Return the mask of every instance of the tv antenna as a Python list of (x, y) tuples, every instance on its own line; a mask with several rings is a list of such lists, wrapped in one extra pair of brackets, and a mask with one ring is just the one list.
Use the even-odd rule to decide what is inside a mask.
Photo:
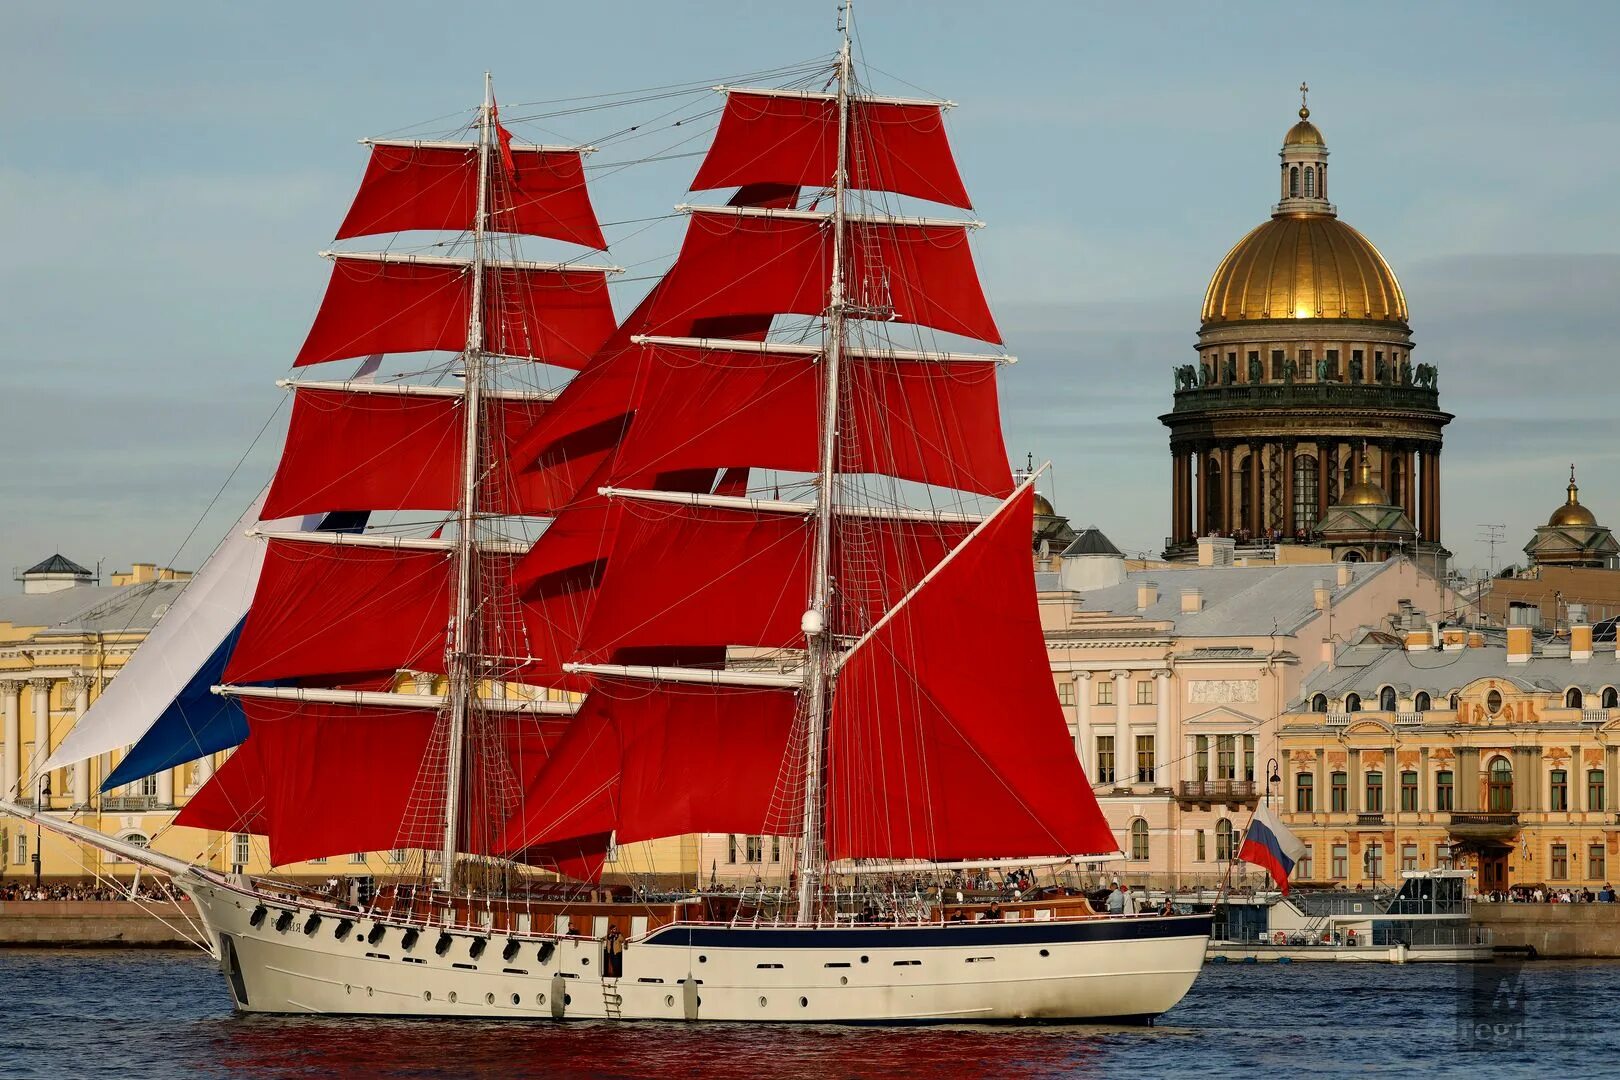
[(1482, 531), (1478, 539), (1487, 545), (1489, 553), (1488, 560), (1489, 576), (1494, 578), (1497, 572), (1496, 555), (1497, 545), (1503, 542), (1503, 536), (1505, 529), (1505, 523), (1487, 523), (1476, 526)]

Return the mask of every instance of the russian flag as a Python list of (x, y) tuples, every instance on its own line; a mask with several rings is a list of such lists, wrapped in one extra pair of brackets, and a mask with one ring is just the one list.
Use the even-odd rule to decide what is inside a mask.
[(1272, 812), (1268, 806), (1261, 806), (1251, 820), (1239, 852), (1239, 858), (1243, 861), (1263, 867), (1268, 871), (1283, 895), (1289, 892), (1289, 876), (1297, 861), (1304, 855), (1306, 847)]

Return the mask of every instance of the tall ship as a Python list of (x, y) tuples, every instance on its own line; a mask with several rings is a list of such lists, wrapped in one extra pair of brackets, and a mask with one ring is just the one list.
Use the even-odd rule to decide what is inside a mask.
[[(1118, 848), (1075, 756), (1039, 630), (1031, 557), (1035, 475), (1012, 474), (1002, 439), (996, 384), (1007, 357), (969, 251), (971, 205), (944, 133), (945, 101), (878, 96), (858, 80), (846, 9), (837, 55), (770, 88), (718, 87), (719, 122), (690, 189), (730, 199), (678, 208), (691, 219), (675, 261), (622, 323), (609, 305), (605, 242), (585, 184), (587, 148), (513, 142), (490, 90), (460, 138), (369, 140), (369, 165), (337, 239), (391, 237), (376, 250), (331, 252), (332, 278), (294, 369), (362, 362), (350, 378), (293, 379), (290, 430), (273, 482), (145, 647), (191, 657), (218, 708), (159, 711), (147, 704), (164, 659), (126, 668), (76, 752), (134, 744), (111, 783), (235, 747), (175, 824), (263, 838), (275, 866), (363, 851), (392, 852), (389, 876), (352, 893), (216, 869), (132, 845), (14, 800), (5, 810), (166, 874), (190, 899), (239, 1011), (465, 1017), (785, 1021), (1151, 1020), (1179, 1002), (1203, 965), (1210, 915), (1106, 915), (1064, 883), (1063, 868)], [(608, 861), (636, 844), (688, 834), (740, 835), (773, 845), (772, 877), (737, 890), (611, 889), (598, 884)], [(987, 867), (1028, 869), (1003, 897), (973, 889)], [(524, 238), (575, 246), (561, 262), (523, 259)], [(901, 213), (911, 201), (944, 207), (944, 217)], [(406, 370), (381, 376), (378, 358), (402, 356)], [(440, 233), (413, 249), (400, 234)]]

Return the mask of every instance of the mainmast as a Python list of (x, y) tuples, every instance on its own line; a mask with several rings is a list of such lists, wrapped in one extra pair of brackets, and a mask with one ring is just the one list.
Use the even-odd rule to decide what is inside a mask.
[(491, 151), (493, 94), (490, 74), (486, 71), (479, 127), (477, 196), (473, 232), (472, 282), (464, 365), (464, 433), (461, 493), (458, 508), (456, 603), (447, 662), (450, 721), (446, 759), (444, 831), (441, 868), (445, 891), (451, 891), (457, 850), (464, 747), (468, 711), (478, 683), (473, 649), (478, 637), (473, 621), (478, 615), (474, 601), (479, 557), (477, 541), (478, 489), (481, 477), (481, 401), (483, 357), (484, 278), (489, 164)]
[(844, 0), (840, 23), (842, 38), (836, 73), (838, 122), (832, 210), (833, 259), (825, 326), (825, 366), (821, 427), (820, 468), (817, 489), (817, 527), (812, 602), (802, 621), (807, 639), (808, 722), (797, 923), (814, 923), (825, 862), (823, 846), (824, 812), (823, 756), (835, 643), (828, 616), (831, 596), (831, 544), (835, 518), (841, 362), (845, 331), (845, 202), (848, 183), (848, 136), (851, 53), (850, 26), (852, 0)]

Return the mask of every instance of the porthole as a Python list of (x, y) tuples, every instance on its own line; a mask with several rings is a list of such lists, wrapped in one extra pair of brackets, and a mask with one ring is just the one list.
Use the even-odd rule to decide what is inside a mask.
[(536, 1004), (540, 1006), (545, 1005), (546, 997), (544, 993), (538, 993), (536, 996)]
[(759, 1004), (761, 1008), (767, 1007), (767, 999), (764, 995), (758, 998)]
[(800, 1003), (801, 1007), (808, 1007), (808, 997), (800, 997)]
[(707, 959), (706, 955), (700, 955), (698, 958), (699, 963), (706, 963)]
[(848, 981), (849, 981), (847, 976), (840, 976), (840, 985), (848, 985)]
[(565, 993), (564, 998), (564, 1006), (571, 1005), (571, 995)]
[(860, 957), (860, 962), (864, 964), (869, 963), (869, 956), (864, 955)]
[(448, 995), (448, 1000), (451, 1004), (458, 1002), (458, 993), (452, 990)]
[(1050, 956), (1049, 950), (1043, 948), (1040, 951), (1039, 955), (1044, 958)]
[(673, 995), (666, 995), (665, 1000), (664, 998), (666, 1007), (673, 1007), (674, 1003), (674, 999)]
[(514, 1006), (518, 1006), (521, 1002), (520, 994), (514, 993), (511, 996), (511, 1002)]
[(366, 993), (368, 998), (374, 996), (374, 992), (372, 987), (368, 986), (366, 989)]
[(425, 1002), (430, 1002), (432, 997), (431, 991), (423, 991), (422, 998)]
[(349, 984), (344, 984), (344, 990), (345, 994), (352, 994), (352, 986)]
[(494, 1003), (494, 993), (486, 993), (486, 1005), (492, 1006)]
[(590, 966), (590, 957), (583, 957), (579, 960), (582, 966)]

